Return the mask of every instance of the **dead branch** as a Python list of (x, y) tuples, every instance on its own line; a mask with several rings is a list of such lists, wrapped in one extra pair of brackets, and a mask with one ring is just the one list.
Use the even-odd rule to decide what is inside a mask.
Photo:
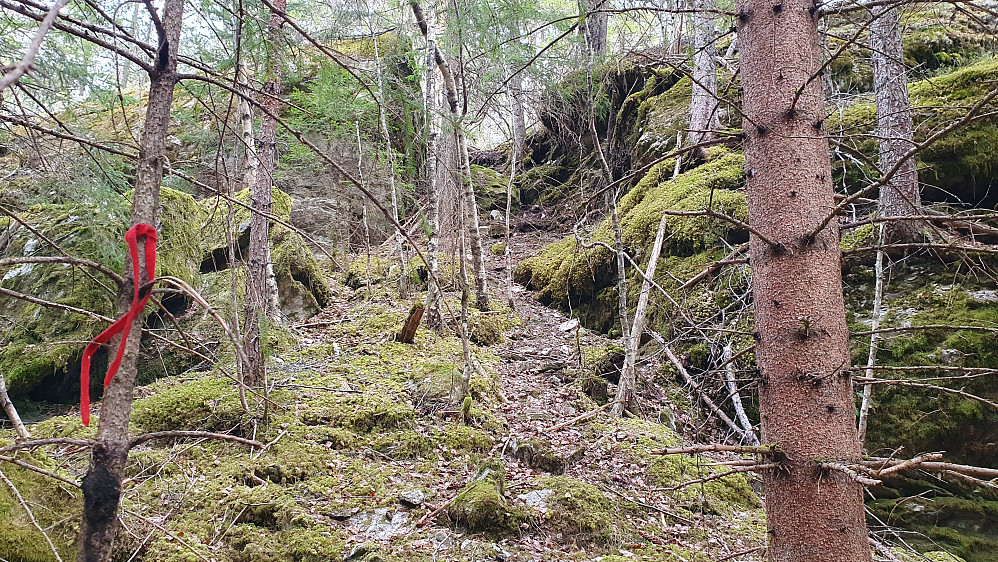
[(44, 38), (53, 25), (61, 9), (67, 4), (69, 0), (57, 0), (46, 14), (20, 62), (10, 67), (3, 69), (3, 74), (0, 78), (0, 93), (19, 79), (33, 68), (33, 62), (39, 51)]
[(967, 392), (961, 389), (955, 389), (941, 386), (907, 380), (887, 379), (879, 379), (871, 377), (855, 377), (854, 380), (862, 384), (886, 384), (919, 388), (923, 388), (956, 395), (982, 403), (998, 410), (998, 403), (988, 399)]
[[(911, 468), (929, 472), (944, 473), (954, 473), (979, 479), (990, 480), (998, 478), (998, 469), (943, 462), (924, 461)], [(860, 465), (878, 470), (882, 475), (885, 466), (890, 467), (908, 462), (904, 460), (873, 457), (860, 461)], [(897, 473), (886, 473), (889, 475)]]
[(41, 468), (13, 457), (4, 456), (0, 455), (0, 462), (8, 462), (26, 469), (49, 477), (75, 487), (80, 487), (79, 483), (49, 470)]
[(609, 486), (599, 484), (599, 487), (614, 494), (628, 502), (636, 504), (640, 506), (663, 514), (689, 525), (694, 525), (693, 521), (663, 508), (636, 500), (625, 495), (621, 492)]
[(678, 290), (681, 291), (689, 289), (700, 283), (704, 279), (714, 274), (726, 265), (737, 263), (747, 263), (747, 260), (736, 260), (737, 256), (748, 250), (748, 243), (738, 245), (724, 258), (706, 266), (704, 270), (688, 280), (680, 286)]
[(823, 462), (818, 465), (825, 469), (837, 471), (844, 474), (855, 481), (866, 486), (877, 486), (882, 485), (882, 481), (870, 478), (861, 474), (852, 466), (834, 462)]
[(675, 486), (660, 488), (654, 488), (654, 491), (663, 492), (669, 492), (676, 491), (691, 486), (704, 483), (723, 478), (727, 476), (744, 473), (775, 469), (777, 465), (773, 463), (756, 463), (750, 460), (751, 464), (742, 466), (737, 466), (726, 471), (715, 473), (703, 478), (683, 482)]
[(99, 263), (84, 259), (66, 256), (29, 256), (27, 257), (17, 257), (0, 259), (0, 267), (8, 267), (12, 265), (23, 264), (60, 263), (92, 268), (106, 275), (119, 286), (125, 283), (123, 278), (111, 269)]
[(21, 450), (29, 450), (48, 445), (67, 445), (86, 448), (92, 447), (94, 443), (94, 439), (66, 438), (45, 438), (19, 442), (0, 447), (0, 453)]
[(689, 446), (650, 451), (650, 454), (659, 455), (696, 454), (707, 452), (730, 452), (744, 454), (773, 455), (780, 452), (777, 445), (763, 445), (757, 446), (739, 445), (717, 444), (698, 444)]
[(574, 424), (591, 418), (595, 416), (600, 412), (605, 410), (614, 403), (610, 402), (597, 408), (589, 411), (567, 421), (558, 424), (544, 431), (549, 434), (564, 428), (574, 425)]

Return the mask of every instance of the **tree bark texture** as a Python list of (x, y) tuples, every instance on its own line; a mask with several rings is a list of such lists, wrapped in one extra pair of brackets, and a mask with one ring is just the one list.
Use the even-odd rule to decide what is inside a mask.
[(579, 8), (584, 17), (584, 23), (580, 31), (584, 37), (588, 51), (595, 56), (601, 56), (606, 54), (608, 22), (608, 13), (595, 11), (607, 8), (605, 0), (579, 0)]
[(242, 147), (244, 152), (243, 167), (243, 185), (249, 189), (256, 185), (257, 177), (257, 171), (259, 164), (254, 143), (253, 126), (254, 117), (249, 97), (247, 62), (243, 59), (239, 64), (237, 71), (237, 83), (242, 95), (238, 98), (237, 113)]
[[(120, 368), (103, 395), (97, 438), (92, 450), (91, 464), (81, 483), (84, 497), (84, 509), (78, 556), (80, 562), (103, 562), (109, 559), (117, 531), (117, 518), (121, 493), (121, 481), (128, 454), (129, 425), (144, 316), (140, 316), (131, 324)], [(132, 204), (132, 224), (155, 225), (164, 166), (165, 150), (174, 91), (177, 80), (177, 52), (182, 26), (183, 0), (166, 0), (157, 29), (158, 49), (155, 63), (150, 76), (150, 88), (145, 120), (136, 167), (135, 187)], [(134, 283), (143, 281), (134, 279), (132, 263), (129, 256), (124, 269), (125, 282), (118, 291), (118, 314), (125, 314), (132, 301)], [(148, 277), (145, 267), (144, 244), (139, 243), (140, 276)], [(111, 350), (118, 345), (116, 339), (111, 342)]]
[[(509, 85), (512, 121), (512, 131), (513, 135), (512, 158), (518, 165), (524, 157), (524, 152), (526, 131), (524, 111), (524, 96), (522, 88), (522, 78), (520, 74), (515, 74), (510, 79)], [(516, 72), (517, 68), (512, 71)]]
[[(870, 28), (870, 44), (877, 113), (877, 132), (880, 148), (879, 167), (884, 172), (894, 169), (903, 155), (914, 147), (913, 136), (913, 127), (897, 6), (878, 6), (873, 9), (873, 21)], [(880, 188), (878, 211), (882, 217), (910, 216), (922, 214), (916, 158), (908, 158), (889, 181)], [(885, 242), (911, 242), (920, 239), (923, 222), (914, 221), (893, 221), (886, 223)]]
[[(806, 236), (834, 207), (828, 141), (823, 129), (824, 99), (821, 79), (812, 79), (822, 62), (814, 4), (808, 0), (785, 0), (782, 4), (753, 0), (739, 0), (737, 4), (743, 93), (747, 195), (750, 224), (775, 245), (753, 235), (750, 242), (759, 377), (762, 442), (778, 446), (780, 469), (764, 472), (770, 562), (862, 562), (871, 560), (861, 485), (842, 472), (821, 469), (820, 462), (852, 463), (860, 459), (852, 381), (846, 369), (850, 362), (841, 278), (838, 228), (833, 222), (810, 241)], [(803, 88), (794, 107), (795, 94)]]
[(247, 282), (246, 325), (246, 352), (249, 364), (244, 376), (244, 382), (250, 386), (260, 386), (265, 379), (265, 364), (262, 348), (261, 319), (273, 318), (277, 311), (273, 310), (273, 282), (269, 280), (273, 271), (270, 265), (269, 222), (268, 216), (271, 209), (276, 150), (276, 120), (271, 116), (279, 114), (281, 87), (281, 65), (278, 46), (284, 21), (282, 15), (286, 7), (286, 0), (274, 0), (267, 31), (267, 78), (263, 88), (262, 106), (264, 110), (261, 119), (258, 147), (259, 166), (255, 184), (251, 188), (251, 206), (249, 258)]
[(694, 0), (694, 13), (692, 17), (694, 26), (693, 79), (689, 127), (688, 144), (693, 145), (716, 139), (717, 131), (721, 128), (717, 96), (717, 77), (715, 59), (717, 55), (715, 43), (716, 33), (714, 14), (709, 11), (714, 9), (714, 0)]

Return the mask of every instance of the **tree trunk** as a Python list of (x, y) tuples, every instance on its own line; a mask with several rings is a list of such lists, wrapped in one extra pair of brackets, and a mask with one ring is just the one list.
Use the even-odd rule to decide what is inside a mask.
[[(693, 26), (694, 26), (693, 80), (690, 115), (688, 141), (691, 146), (716, 139), (717, 131), (721, 128), (717, 98), (717, 84), (715, 59), (717, 54), (715, 45), (716, 37), (714, 14), (708, 11), (714, 9), (714, 0), (694, 0)], [(701, 149), (697, 151), (702, 155), (705, 151)]]
[(241, 59), (237, 71), (237, 83), (241, 93), (237, 107), (237, 117), (240, 130), (240, 143), (244, 152), (243, 167), (243, 187), (250, 188), (256, 185), (259, 162), (254, 142), (253, 125), (254, 117), (249, 97), (248, 76), (247, 64), (245, 59)]
[[(378, 105), (379, 111), (379, 119), (387, 157), (389, 173), (389, 184), (392, 219), (397, 224), (401, 225), (400, 218), (400, 209), (395, 178), (395, 159), (386, 115), (387, 111), (382, 66), (382, 60), (380, 56), (377, 37), (371, 28), (372, 42), (374, 48), (377, 83), (381, 100)], [(401, 298), (408, 298), (408, 262), (404, 244), (405, 237), (400, 225), (395, 234), (395, 252), (399, 260), (400, 275), (399, 280), (399, 293)], [(370, 12), (370, 21), (373, 20), (374, 13)]]
[(255, 184), (251, 188), (251, 207), (249, 255), (247, 278), (246, 331), (246, 352), (250, 362), (243, 381), (250, 386), (259, 386), (265, 382), (265, 364), (262, 347), (260, 325), (262, 318), (273, 318), (277, 311), (272, 310), (274, 284), (268, 279), (273, 276), (270, 264), (269, 229), (269, 220), (264, 214), (270, 214), (276, 153), (276, 120), (271, 116), (279, 114), (281, 87), (281, 65), (277, 47), (284, 21), (282, 15), (286, 7), (286, 0), (274, 0), (267, 31), (267, 79), (263, 88), (264, 95), (260, 103), (264, 110), (261, 120), (258, 148), (259, 168)]
[[(877, 111), (877, 134), (879, 138), (880, 150), (879, 167), (885, 173), (896, 166), (902, 156), (913, 148), (913, 127), (899, 23), (899, 16), (896, 6), (878, 6), (873, 9), (873, 20), (870, 30), (870, 43)], [(892, 217), (918, 215), (922, 214), (916, 158), (909, 158), (901, 166), (893, 177), (880, 188), (878, 211), (881, 217)], [(920, 239), (924, 223), (913, 221), (888, 221), (885, 230), (885, 242), (911, 242)]]
[[(860, 459), (852, 381), (845, 369), (850, 363), (841, 279), (838, 227), (832, 222), (810, 240), (807, 235), (834, 206), (828, 142), (821, 125), (825, 114), (821, 79), (811, 79), (822, 62), (814, 6), (809, 0), (787, 0), (777, 5), (759, 0), (739, 0), (737, 5), (743, 93), (747, 195), (750, 224), (776, 246), (753, 234), (750, 242), (757, 342), (762, 442), (778, 446), (780, 469), (764, 472), (767, 523), (769, 536), (768, 559), (775, 562), (861, 562), (871, 560), (861, 485), (842, 472), (822, 468), (821, 462), (851, 463)], [(795, 93), (803, 87), (794, 109)]]
[[(128, 453), (129, 425), (144, 316), (140, 314), (130, 326), (120, 368), (104, 393), (96, 442), (92, 450), (91, 464), (81, 483), (84, 497), (84, 510), (80, 538), (78, 558), (81, 562), (103, 562), (109, 560), (117, 529), (117, 518), (121, 493), (121, 481)], [(145, 121), (136, 168), (135, 187), (132, 204), (132, 224), (156, 224), (173, 93), (177, 80), (177, 51), (182, 25), (183, 0), (165, 0), (158, 30), (159, 49), (155, 65), (150, 75), (150, 89)], [(130, 255), (124, 267), (125, 284), (118, 291), (118, 313), (125, 314), (130, 306), (135, 284), (143, 281), (134, 279)], [(139, 243), (140, 277), (149, 277), (145, 267), (144, 244)], [(111, 349), (116, 348), (116, 339), (111, 342)]]
[[(525, 134), (524, 97), (522, 87), (522, 78), (520, 74), (516, 74), (511, 77), (509, 85), (512, 120), (512, 130), (513, 136), (512, 155), (511, 157), (518, 167), (524, 156)], [(516, 72), (517, 68), (512, 71)]]
[(426, 41), (424, 101), (426, 149), (426, 190), (429, 210), (427, 255), (428, 269), (426, 304), (426, 326), (435, 329), (440, 327), (442, 319), (440, 309), (441, 289), (438, 284), (440, 209), (441, 187), (437, 179), (438, 141), (440, 136), (438, 69), (436, 63), (436, 11), (432, 3), (425, 17), (426, 30), (424, 33)]
[(0, 372), (0, 405), (7, 416), (19, 438), (24, 439), (30, 439), (30, 435), (19, 416), (13, 403), (10, 399), (6, 387), (6, 383), (2, 372)]
[[(457, 139), (457, 159), (460, 170), (461, 181), (459, 196), (466, 206), (464, 210), (469, 221), (465, 224), (471, 237), (470, 243), (473, 261), (476, 287), (476, 307), (480, 310), (489, 310), (489, 301), (478, 211), (470, 169), (470, 160), (462, 121), (464, 117), (459, 108), (459, 100), (457, 86), (451, 69), (439, 46), (434, 42), (433, 55), (441, 74), (450, 113), (454, 123)], [(429, 27), (424, 13), (418, 3), (412, 2), (411, 7), (423, 35), (428, 38)]]
[(578, 0), (579, 10), (583, 14), (584, 20), (580, 33), (584, 36), (588, 52), (595, 56), (601, 56), (605, 54), (607, 45), (608, 13), (604, 12), (594, 12), (606, 8), (606, 0)]
[(464, 212), (468, 218), (466, 227), (471, 236), (470, 245), (472, 260), (474, 265), (475, 285), (475, 307), (482, 312), (490, 309), (482, 239), (478, 210), (471, 173), (469, 152), (462, 124), (459, 123), (457, 128), (458, 156), (462, 165), (461, 182), (461, 189), (464, 202)]

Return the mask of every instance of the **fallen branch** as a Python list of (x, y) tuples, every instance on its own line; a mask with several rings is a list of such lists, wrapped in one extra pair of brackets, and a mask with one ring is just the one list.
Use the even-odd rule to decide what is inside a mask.
[(658, 455), (695, 454), (707, 452), (729, 452), (745, 454), (771, 455), (779, 453), (779, 448), (775, 445), (763, 445), (757, 446), (739, 445), (717, 444), (700, 444), (683, 447), (669, 448), (658, 450), (652, 450), (649, 454)]
[(605, 410), (613, 404), (611, 401), (602, 406), (584, 413), (574, 418), (556, 425), (546, 430), (545, 433), (551, 433), (585, 420), (592, 418), (600, 412)]
[(636, 500), (627, 496), (611, 487), (600, 484), (599, 487), (614, 494), (628, 502), (633, 503), (642, 507), (656, 511), (680, 521), (688, 525), (693, 525), (694, 521), (659, 507)]
[(666, 355), (680, 373), (684, 379), (697, 393), (701, 401), (720, 419), (733, 431), (740, 436), (745, 441), (751, 443), (755, 438), (754, 433), (747, 432), (739, 426), (724, 412), (714, 403), (687, 371), (680, 361), (663, 341), (661, 344)]
[(64, 438), (47, 438), (43, 439), (38, 439), (16, 443), (0, 447), (0, 453), (5, 452), (10, 452), (18, 450), (29, 450), (48, 445), (68, 445), (88, 448), (92, 447), (94, 443), (94, 439)]

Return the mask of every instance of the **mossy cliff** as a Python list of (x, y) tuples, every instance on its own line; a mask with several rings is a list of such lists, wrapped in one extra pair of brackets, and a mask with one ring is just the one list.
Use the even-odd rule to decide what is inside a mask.
[[(0, 353), (0, 365), (12, 394), (59, 400), (78, 393), (78, 364), (84, 345), (106, 327), (105, 323), (92, 316), (30, 302), (4, 295), (0, 297), (0, 304), (13, 321), (11, 330), (5, 332)], [(162, 188), (157, 253), (157, 275), (177, 277), (201, 292), (220, 311), (232, 309), (229, 283), (213, 272), (229, 267), (225, 230), (228, 207), (217, 200), (196, 201), (191, 195), (168, 188)], [(18, 216), (37, 230), (36, 234), (6, 218), (1, 220), (11, 234), (4, 253), (9, 257), (60, 256), (62, 251), (71, 256), (92, 260), (120, 273), (125, 263), (124, 233), (128, 225), (129, 210), (128, 197), (108, 198), (103, 208), (83, 212), (70, 203), (35, 203), (18, 210)], [(0, 279), (0, 287), (47, 301), (109, 317), (115, 316), (115, 286), (99, 272), (61, 264), (23, 264), (7, 268)], [(316, 313), (329, 299), (329, 290), (321, 268), (299, 235), (282, 225), (273, 222), (271, 230), (272, 258), (282, 303), (294, 320)], [(236, 206), (234, 223), (240, 256), (247, 255), (249, 210)], [(183, 317), (193, 305), (185, 296), (163, 295), (162, 304), (174, 316)], [(188, 314), (183, 325), (186, 329), (206, 328), (217, 342), (222, 332), (199, 314)], [(273, 214), (287, 222), (292, 200), (275, 189)], [(165, 316), (154, 312), (148, 321), (160, 325), (169, 323)], [(171, 354), (165, 362), (157, 356), (150, 369), (173, 363)], [(98, 371), (107, 359), (102, 350), (95, 360)], [(93, 393), (100, 392), (100, 377), (92, 377)], [(237, 194), (239, 201), (248, 202), (248, 191)], [(188, 358), (177, 363), (177, 368), (191, 364)], [(59, 250), (51, 246), (42, 236), (58, 244)]]

